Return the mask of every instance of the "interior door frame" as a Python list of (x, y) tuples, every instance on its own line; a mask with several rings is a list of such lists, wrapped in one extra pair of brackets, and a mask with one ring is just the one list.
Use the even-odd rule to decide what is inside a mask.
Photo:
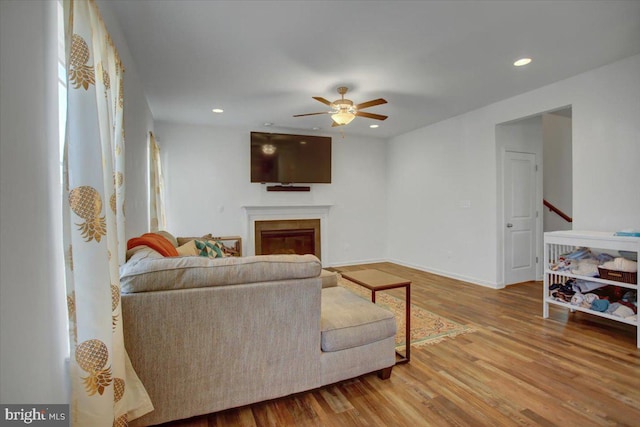
[(503, 183), (505, 178), (504, 165), (507, 151), (528, 153), (536, 155), (537, 172), (535, 180), (536, 208), (537, 214), (534, 234), (536, 241), (536, 256), (538, 260), (536, 267), (535, 280), (542, 280), (543, 250), (543, 226), (542, 222), (543, 204), (543, 167), (542, 163), (543, 159), (542, 152), (543, 142), (541, 132), (539, 139), (525, 145), (515, 144), (506, 136), (502, 130), (503, 126), (517, 125), (520, 121), (540, 119), (540, 131), (541, 130), (542, 112), (535, 115), (495, 125), (496, 153), (496, 183), (497, 211), (496, 220), (497, 242), (497, 254), (496, 263), (497, 279), (496, 288), (502, 288), (506, 287), (506, 280), (505, 241), (506, 237), (505, 228), (506, 221), (505, 212), (504, 187)]

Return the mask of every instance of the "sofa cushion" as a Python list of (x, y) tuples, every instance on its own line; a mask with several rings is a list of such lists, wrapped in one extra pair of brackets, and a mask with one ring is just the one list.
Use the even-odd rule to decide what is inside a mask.
[(323, 289), (321, 307), (321, 350), (327, 352), (337, 351), (364, 345), (395, 336), (396, 330), (396, 321), (393, 313), (360, 297), (341, 287), (337, 286)]
[(137, 252), (124, 264), (120, 267), (120, 277), (122, 293), (129, 293), (194, 288), (263, 282), (319, 277), (321, 270), (321, 264), (318, 258), (312, 255), (270, 255), (262, 256), (213, 258), (194, 256), (166, 258), (149, 248)]
[(322, 284), (322, 288), (326, 288), (330, 287), (337, 286), (338, 280), (338, 275), (337, 273), (322, 269), (321, 274)]

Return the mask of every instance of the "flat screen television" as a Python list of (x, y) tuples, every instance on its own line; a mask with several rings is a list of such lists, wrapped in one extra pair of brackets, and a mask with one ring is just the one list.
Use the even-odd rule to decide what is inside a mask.
[(284, 184), (307, 183), (331, 183), (331, 157), (332, 141), (331, 137), (255, 132), (251, 132), (251, 182), (260, 183), (279, 183)]

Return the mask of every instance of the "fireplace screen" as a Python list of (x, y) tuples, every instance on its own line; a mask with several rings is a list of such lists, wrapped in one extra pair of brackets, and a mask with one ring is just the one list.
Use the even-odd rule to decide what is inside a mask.
[(320, 219), (312, 219), (310, 220), (281, 220), (255, 221), (255, 255), (282, 254), (312, 254), (320, 258)]

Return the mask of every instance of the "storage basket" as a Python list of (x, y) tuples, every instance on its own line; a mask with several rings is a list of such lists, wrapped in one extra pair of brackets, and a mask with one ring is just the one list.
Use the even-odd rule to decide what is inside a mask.
[(637, 272), (626, 272), (606, 269), (598, 267), (600, 278), (608, 280), (626, 283), (633, 284), (637, 284)]

